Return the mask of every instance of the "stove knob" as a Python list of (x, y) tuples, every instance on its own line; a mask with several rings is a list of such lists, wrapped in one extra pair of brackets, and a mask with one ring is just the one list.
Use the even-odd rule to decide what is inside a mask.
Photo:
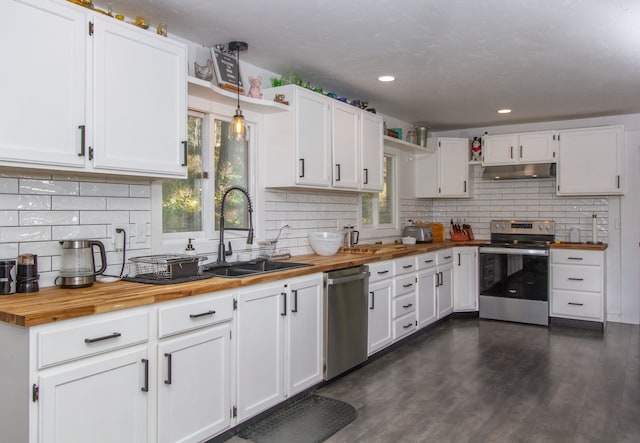
[(544, 229), (543, 225), (539, 224), (541, 225), (538, 225), (538, 229), (541, 231), (545, 230)]
[(551, 225), (546, 225), (545, 228), (548, 232), (549, 231), (551, 230)]

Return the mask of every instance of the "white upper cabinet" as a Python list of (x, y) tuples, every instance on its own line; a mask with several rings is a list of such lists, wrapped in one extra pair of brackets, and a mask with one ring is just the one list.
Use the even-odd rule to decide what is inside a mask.
[(380, 192), (383, 190), (383, 165), (384, 147), (382, 134), (383, 132), (383, 119), (375, 114), (368, 112), (363, 112), (361, 115), (361, 142), (360, 161), (362, 172), (361, 180), (360, 181), (362, 190)]
[(280, 87), (263, 90), (264, 100), (272, 100), (276, 94), (284, 94), (291, 107), (291, 112), (275, 113), (265, 115), (265, 187), (296, 187), (378, 191), (382, 190), (382, 119), (357, 108), (326, 97), (315, 92), (293, 85)]
[(521, 163), (547, 163), (556, 161), (557, 139), (557, 131), (541, 131), (527, 133), (485, 136), (483, 143), (483, 155), (482, 162), (483, 166), (502, 165), (509, 165)]
[(85, 161), (81, 154), (81, 126), (85, 124), (86, 46), (86, 19), (83, 9), (53, 2), (6, 0), (0, 4), (0, 46), (2, 54), (3, 71), (0, 89), (0, 163), (27, 167), (39, 167), (43, 164), (76, 168), (83, 168)]
[(469, 141), (465, 138), (438, 138), (436, 151), (434, 154), (417, 157), (415, 163), (416, 167), (415, 174), (416, 178), (415, 182), (416, 198), (451, 197), (469, 197)]
[(0, 40), (8, 78), (0, 86), (0, 165), (10, 166), (160, 177), (186, 177), (185, 147), (182, 143), (186, 138), (186, 46), (75, 5), (55, 2), (38, 2), (30, 0), (8, 0), (0, 5)]
[(623, 163), (624, 153), (624, 128), (620, 126), (604, 126), (606, 127), (575, 129), (559, 131), (559, 151), (557, 175), (557, 195), (622, 195), (624, 191)]
[(151, 175), (180, 177), (186, 174), (186, 146), (182, 142), (186, 140), (186, 51), (183, 45), (171, 40), (160, 38), (155, 33), (143, 32), (132, 26), (125, 26), (110, 18), (105, 18), (95, 15), (93, 30), (94, 54), (93, 88), (94, 102), (92, 119), (93, 139), (93, 168), (104, 170), (140, 172)]

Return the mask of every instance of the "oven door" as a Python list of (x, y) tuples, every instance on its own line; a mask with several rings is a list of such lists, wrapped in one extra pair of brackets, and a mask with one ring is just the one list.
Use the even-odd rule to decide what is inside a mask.
[(479, 248), (479, 281), (480, 297), (479, 314), (481, 318), (487, 318), (537, 324), (548, 325), (548, 292), (549, 264), (548, 249), (501, 248), (488, 246)]

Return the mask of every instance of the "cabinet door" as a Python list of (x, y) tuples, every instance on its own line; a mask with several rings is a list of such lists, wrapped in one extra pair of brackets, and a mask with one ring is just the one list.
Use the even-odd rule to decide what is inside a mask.
[(622, 165), (624, 149), (624, 131), (622, 126), (613, 126), (600, 128), (590, 128), (575, 130), (559, 131), (558, 161), (557, 172), (557, 195), (623, 195), (623, 169)]
[(322, 322), (323, 304), (323, 282), (321, 274), (311, 279), (307, 278), (303, 280), (290, 283), (289, 301), (287, 305), (288, 328), (287, 339), (288, 395), (291, 396), (321, 381), (323, 374)]
[(485, 136), (483, 141), (482, 156), (482, 166), (499, 165), (506, 165), (515, 163), (517, 160), (516, 143), (517, 145), (517, 136), (510, 134), (505, 135), (499, 135)]
[(531, 163), (556, 162), (555, 156), (557, 143), (556, 131), (539, 131), (541, 132), (523, 133), (518, 135), (518, 158), (521, 163)]
[(377, 191), (379, 192), (383, 190), (383, 166), (384, 148), (382, 132), (383, 132), (383, 122), (382, 118), (374, 114), (364, 111), (361, 115), (361, 166), (362, 170), (361, 189), (371, 191)]
[(259, 287), (238, 294), (237, 325), (237, 397), (238, 421), (242, 421), (282, 401), (284, 397), (284, 326), (286, 293), (282, 284), (273, 286)]
[(58, 3), (27, 0), (4, 0), (0, 17), (0, 46), (2, 54), (3, 73), (0, 88), (0, 161), (26, 163), (35, 167), (44, 167), (54, 165), (83, 168), (86, 160), (81, 155), (81, 125), (85, 125), (85, 76), (86, 17), (82, 9)]
[(392, 340), (391, 305), (392, 299), (392, 280), (385, 280), (370, 285), (369, 290), (368, 341), (368, 356), (391, 344)]
[(230, 322), (222, 325), (161, 342), (158, 347), (158, 441), (163, 442), (188, 441), (203, 441), (230, 426), (230, 360)]
[(459, 247), (454, 248), (453, 287), (454, 311), (478, 311), (478, 275), (477, 248), (473, 247)]
[(439, 196), (444, 197), (468, 197), (468, 185), (469, 171), (468, 173), (469, 152), (468, 139), (462, 138), (444, 138), (438, 140), (438, 166), (439, 188)]
[(93, 94), (93, 166), (97, 169), (138, 172), (147, 175), (173, 177), (186, 177), (186, 149), (182, 142), (186, 140), (186, 51), (186, 47), (177, 42), (96, 15), (94, 19), (93, 43), (94, 47)]
[(148, 359), (146, 347), (119, 351), (65, 365), (43, 372), (39, 378), (40, 384), (40, 425), (39, 442), (79, 443), (94, 442), (147, 442), (148, 413), (148, 392), (143, 390), (148, 387)]
[(438, 268), (439, 278), (439, 284), (437, 289), (438, 319), (442, 318), (453, 312), (453, 295), (452, 286), (453, 282), (452, 265), (446, 265), (446, 266)]
[(417, 273), (417, 285), (416, 300), (417, 306), (416, 310), (417, 314), (418, 330), (432, 323), (437, 320), (436, 301), (436, 286), (437, 280), (436, 267)]
[(308, 185), (328, 187), (331, 185), (331, 136), (330, 105), (324, 97), (315, 93), (296, 88), (297, 99), (296, 106), (296, 140), (298, 167), (296, 183), (300, 185)]
[(359, 164), (360, 126), (360, 120), (359, 115), (361, 112), (358, 108), (335, 101), (331, 104), (332, 108), (332, 141), (333, 173), (333, 187), (345, 189), (358, 189), (359, 185), (360, 169)]

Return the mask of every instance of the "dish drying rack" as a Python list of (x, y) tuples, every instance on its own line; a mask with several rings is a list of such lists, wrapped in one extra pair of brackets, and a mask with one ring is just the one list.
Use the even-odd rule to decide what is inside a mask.
[(135, 257), (129, 259), (134, 265), (136, 277), (155, 280), (172, 280), (185, 277), (195, 276), (200, 274), (200, 262), (206, 261), (209, 257), (200, 255), (172, 254), (161, 254), (154, 255)]
[(287, 259), (291, 257), (291, 255), (288, 250), (283, 249), (276, 252), (276, 248), (277, 242), (284, 229), (290, 228), (290, 225), (286, 224), (281, 227), (275, 239), (269, 239), (256, 242), (259, 248), (258, 256), (277, 260)]

